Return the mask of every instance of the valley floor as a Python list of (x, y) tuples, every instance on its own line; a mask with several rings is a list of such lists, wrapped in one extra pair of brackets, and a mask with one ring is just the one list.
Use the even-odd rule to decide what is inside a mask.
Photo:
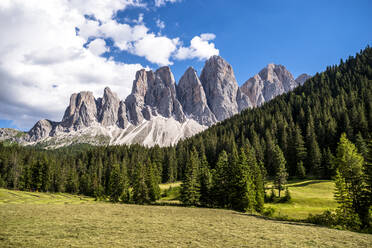
[(91, 198), (82, 197), (65, 194), (52, 194), (24, 192), (0, 189), (0, 247), (166, 247), (371, 247), (372, 241), (372, 235), (337, 230), (305, 224), (270, 220), (227, 210), (162, 206), (144, 206), (96, 202)]

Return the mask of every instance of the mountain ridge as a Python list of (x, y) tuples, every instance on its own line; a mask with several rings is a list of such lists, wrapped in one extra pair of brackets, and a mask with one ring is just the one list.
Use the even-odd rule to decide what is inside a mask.
[(232, 66), (220, 56), (213, 56), (205, 62), (205, 65), (199, 77), (194, 68), (189, 67), (177, 84), (174, 78), (173, 74), (168, 66), (160, 67), (155, 71), (142, 69), (137, 71), (132, 87), (132, 92), (123, 100), (119, 99), (116, 93), (111, 91), (110, 87), (105, 87), (102, 97), (96, 99), (91, 91), (83, 91), (71, 95), (69, 104), (60, 122), (43, 119), (37, 122), (25, 135), (15, 138), (8, 133), (0, 134), (0, 139), (7, 139), (23, 144), (43, 144), (47, 147), (57, 147), (77, 143), (88, 143), (96, 145), (139, 144), (151, 146), (157, 145), (164, 146), (174, 145), (180, 140), (191, 136), (248, 108), (256, 107), (276, 96), (292, 90), (310, 77), (304, 73), (295, 80), (290, 72), (282, 65), (269, 64), (256, 75), (248, 80), (240, 88), (236, 80)]

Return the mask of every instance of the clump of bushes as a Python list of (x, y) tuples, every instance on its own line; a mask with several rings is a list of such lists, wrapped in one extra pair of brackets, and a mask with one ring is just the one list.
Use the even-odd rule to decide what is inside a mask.
[(371, 233), (372, 230), (368, 229), (361, 229), (362, 224), (358, 214), (351, 212), (346, 212), (348, 213), (343, 212), (339, 209), (334, 210), (336, 211), (327, 210), (320, 214), (315, 215), (309, 214), (309, 217), (305, 220), (308, 222), (314, 224), (326, 226), (338, 229), (349, 230), (354, 231)]
[(284, 197), (278, 197), (275, 192), (273, 187), (272, 189), (271, 187), (271, 191), (269, 195), (265, 194), (265, 203), (287, 203), (291, 202), (291, 195), (289, 190), (286, 186), (285, 193)]
[(272, 217), (274, 215), (275, 211), (275, 209), (271, 207), (267, 207), (263, 210), (262, 214), (267, 217)]

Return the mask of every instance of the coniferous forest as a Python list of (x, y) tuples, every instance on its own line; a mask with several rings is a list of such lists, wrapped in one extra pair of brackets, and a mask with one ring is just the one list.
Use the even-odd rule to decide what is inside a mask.
[[(156, 201), (160, 196), (159, 183), (181, 181), (181, 201), (186, 205), (192, 205), (229, 208), (237, 210), (263, 212), (265, 197), (265, 181), (271, 179), (279, 192), (279, 197), (284, 197), (289, 194), (283, 186), (288, 178), (306, 178), (335, 179), (338, 192), (338, 200), (344, 209), (354, 209), (354, 213), (359, 216), (362, 225), (368, 225), (368, 221), (364, 221), (371, 203), (371, 175), (372, 85), (372, 48), (369, 47), (336, 66), (330, 66), (324, 72), (316, 74), (303, 85), (288, 93), (278, 97), (260, 107), (247, 110), (213, 126), (201, 133), (178, 143), (175, 147), (156, 147), (148, 148), (137, 145), (97, 147), (77, 145), (47, 151), (37, 147), (24, 147), (13, 144), (0, 144), (0, 187), (31, 191), (66, 192), (108, 199), (114, 202), (130, 202), (142, 204)], [(351, 163), (355, 167), (351, 170), (347, 165)], [(344, 162), (348, 157), (344, 154), (349, 154), (351, 160)], [(357, 192), (364, 192), (362, 196)]]

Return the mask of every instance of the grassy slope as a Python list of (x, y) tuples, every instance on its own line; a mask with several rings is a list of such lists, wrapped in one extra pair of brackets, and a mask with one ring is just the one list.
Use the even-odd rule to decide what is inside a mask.
[(96, 202), (91, 198), (60, 194), (32, 193), (0, 189), (0, 247), (93, 247), (188, 247), (271, 247), (369, 247), (372, 242), (372, 235), (355, 233), (331, 229), (298, 223), (274, 221), (226, 210), (161, 206), (144, 206)]
[[(319, 214), (328, 209), (333, 209), (337, 207), (337, 203), (334, 199), (333, 195), (334, 191), (334, 182), (326, 180), (308, 180), (304, 181), (295, 181), (289, 182), (288, 187), (290, 191), (292, 199), (291, 203), (287, 203), (265, 204), (266, 207), (272, 207), (276, 210), (274, 216), (286, 216), (290, 218), (297, 219), (303, 219), (307, 218), (310, 213), (315, 214)], [(267, 190), (267, 193), (270, 193), (270, 190)]]
[[(292, 219), (299, 219), (299, 220), (307, 218), (310, 213), (315, 214), (319, 214), (328, 209), (333, 209), (337, 207), (337, 204), (333, 197), (334, 187), (333, 181), (325, 180), (304, 180), (298, 181), (290, 181), (287, 185), (290, 191), (293, 200), (289, 203), (285, 203), (265, 204), (265, 207), (271, 207), (275, 209), (274, 217), (285, 216)], [(163, 193), (169, 188), (172, 187), (172, 189), (167, 196), (162, 197), (159, 201), (159, 203), (179, 204), (179, 192), (180, 182), (169, 184), (162, 184), (161, 189)], [(271, 186), (269, 183), (269, 189), (266, 190), (269, 195)], [(278, 194), (277, 190), (275, 194)]]

